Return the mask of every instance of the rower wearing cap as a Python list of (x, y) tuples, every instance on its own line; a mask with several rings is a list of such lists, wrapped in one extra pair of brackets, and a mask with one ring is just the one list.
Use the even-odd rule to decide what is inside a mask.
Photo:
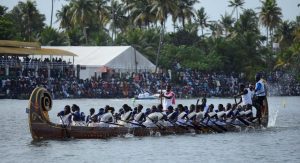
[(157, 111), (157, 107), (156, 106), (152, 106), (151, 109), (151, 113), (149, 115), (145, 114), (146, 120), (147, 121), (143, 122), (143, 126), (144, 125), (148, 127), (157, 127), (157, 124), (156, 124), (158, 121), (158, 116), (156, 112)]

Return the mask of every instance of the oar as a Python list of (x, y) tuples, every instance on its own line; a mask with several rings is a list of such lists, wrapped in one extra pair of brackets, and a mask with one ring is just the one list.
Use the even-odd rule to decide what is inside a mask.
[(103, 121), (99, 121), (101, 122), (109, 124), (117, 125), (120, 126), (125, 127), (125, 126), (120, 124), (109, 122)]
[(195, 108), (196, 107), (197, 108), (198, 103), (200, 99), (198, 97), (196, 104)]
[(132, 122), (128, 121), (126, 121), (119, 119), (121, 121), (135, 125), (146, 128), (146, 126), (142, 124)]
[[(187, 126), (190, 127), (196, 130), (201, 130), (201, 131), (203, 130), (199, 127), (201, 126), (196, 126), (193, 124), (191, 125), (187, 123), (182, 123), (184, 122), (176, 121), (181, 124), (186, 125), (186, 126), (181, 126), (183, 127), (186, 127)], [(177, 124), (175, 122), (176, 126)], [(178, 125), (179, 126), (180, 126), (182, 125)]]
[(201, 126), (208, 128), (213, 131), (219, 133), (223, 133), (223, 131), (212, 127), (213, 126), (210, 126), (200, 121), (199, 124)]
[[(218, 124), (214, 121), (212, 121), (210, 116), (208, 114), (208, 118), (207, 123), (210, 121), (211, 122), (216, 126), (222, 130), (226, 132), (228, 131), (226, 128)], [(215, 114), (214, 116), (216, 116)], [(208, 124), (208, 126), (209, 126), (209, 125)]]
[(160, 103), (162, 106), (162, 93), (163, 95), (162, 88), (162, 78), (161, 81), (161, 85), (160, 83), (161, 88), (160, 97)]
[(70, 138), (70, 135), (68, 131), (67, 130), (66, 125), (65, 125), (63, 120), (60, 114), (59, 116), (62, 122), (62, 128), (65, 130), (66, 134), (66, 138)]
[(150, 119), (152, 122), (152, 123), (156, 125), (159, 129), (163, 130), (167, 129), (163, 126), (159, 125), (156, 123), (155, 123), (153, 119), (152, 119), (147, 115), (146, 117)]

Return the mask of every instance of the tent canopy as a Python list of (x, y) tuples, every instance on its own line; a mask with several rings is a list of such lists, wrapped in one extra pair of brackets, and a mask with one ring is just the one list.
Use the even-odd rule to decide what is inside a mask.
[(155, 65), (151, 62), (139, 52), (130, 46), (45, 46), (45, 48), (51, 48), (63, 50), (71, 52), (79, 56), (75, 58), (75, 64), (83, 65), (93, 67), (99, 67), (104, 66), (115, 69), (140, 70), (155, 70)]

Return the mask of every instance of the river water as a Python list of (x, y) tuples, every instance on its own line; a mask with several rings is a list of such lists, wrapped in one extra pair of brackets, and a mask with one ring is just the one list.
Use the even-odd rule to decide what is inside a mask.
[[(104, 140), (71, 140), (65, 141), (53, 140), (49, 140), (38, 142), (33, 142), (29, 130), (27, 116), (25, 109), (28, 104), (28, 100), (0, 100), (0, 122), (1, 126), (0, 139), (0, 162), (28, 162), (32, 163), (36, 162), (40, 163), (53, 162), (117, 162), (198, 162), (291, 162), (300, 162), (300, 97), (269, 97), (270, 118), (269, 127), (263, 130), (252, 132), (229, 133), (197, 135), (190, 134), (155, 137), (134, 137), (130, 136), (119, 138), (115, 138)], [(51, 121), (56, 122), (59, 120), (55, 115), (67, 104), (71, 105), (75, 103), (79, 105), (81, 109), (87, 115), (91, 107), (98, 109), (108, 104), (118, 109), (125, 103), (132, 105), (142, 104), (145, 107), (149, 107), (160, 102), (156, 100), (133, 101), (130, 99), (68, 99), (66, 100), (54, 100), (52, 109), (49, 113)], [(230, 99), (208, 99), (208, 104), (212, 103), (216, 105), (220, 103), (225, 104), (234, 100)], [(176, 102), (189, 106), (191, 104), (196, 103), (196, 99), (188, 99), (186, 100), (177, 100)]]

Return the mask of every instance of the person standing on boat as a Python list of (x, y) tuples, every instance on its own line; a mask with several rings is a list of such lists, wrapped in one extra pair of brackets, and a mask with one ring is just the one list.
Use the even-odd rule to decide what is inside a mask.
[(169, 85), (167, 85), (166, 90), (166, 92), (161, 94), (161, 96), (159, 97), (164, 98), (163, 103), (163, 111), (167, 111), (169, 106), (171, 106), (175, 104), (175, 94), (172, 90), (171, 92), (171, 86)]
[(262, 79), (260, 74), (256, 74), (255, 79), (256, 80), (255, 91), (254, 89), (255, 94), (254, 96), (255, 102), (258, 106), (256, 107), (257, 111), (257, 113), (256, 117), (258, 118), (260, 124), (261, 122), (261, 116), (262, 112), (263, 102), (266, 97), (266, 89), (263, 79)]

